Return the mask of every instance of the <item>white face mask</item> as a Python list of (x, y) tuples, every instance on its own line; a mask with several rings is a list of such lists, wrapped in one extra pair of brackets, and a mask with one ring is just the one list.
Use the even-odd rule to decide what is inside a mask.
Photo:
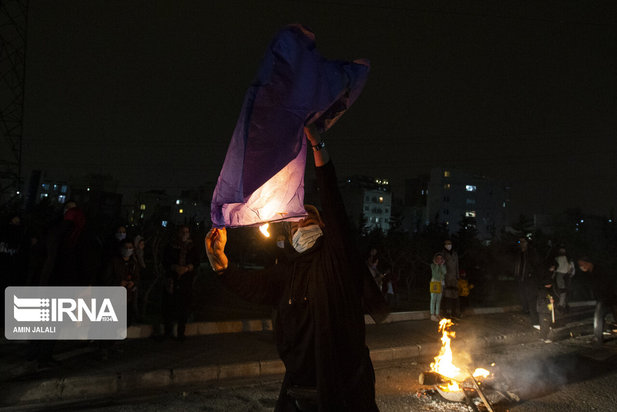
[(446, 246), (445, 244), (445, 249), (449, 251), (452, 249), (452, 245), (451, 244), (447, 244)]
[(278, 248), (284, 249), (285, 244), (284, 240), (280, 240), (282, 241), (277, 241), (276, 243)]
[(297, 252), (302, 253), (307, 250), (314, 246), (317, 239), (323, 235), (321, 228), (317, 225), (309, 225), (309, 226), (298, 228), (292, 239), (292, 245)]

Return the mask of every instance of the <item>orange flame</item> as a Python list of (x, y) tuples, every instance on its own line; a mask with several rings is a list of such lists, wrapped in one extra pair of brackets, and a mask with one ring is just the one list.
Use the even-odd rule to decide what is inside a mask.
[(442, 334), (441, 339), (442, 345), (438, 356), (434, 358), (435, 362), (431, 363), (430, 367), (432, 371), (439, 373), (441, 375), (451, 379), (456, 379), (461, 377), (461, 370), (453, 364), (452, 360), (451, 339), (455, 337), (455, 332), (451, 332), (449, 329), (454, 323), (449, 319), (443, 318), (439, 324), (439, 330)]
[(270, 235), (268, 231), (269, 223), (266, 223), (260, 226), (259, 227), (260, 232), (266, 237), (270, 237)]
[[(447, 384), (438, 386), (441, 390), (450, 392), (461, 391), (462, 389), (458, 382), (462, 382), (469, 376), (468, 372), (464, 372), (453, 363), (453, 356), (451, 346), (451, 341), (455, 336), (455, 332), (449, 330), (453, 323), (450, 319), (442, 319), (439, 324), (439, 330), (442, 334), (441, 339), (442, 345), (439, 353), (434, 362), (430, 364), (431, 371), (436, 372), (450, 380)], [(478, 368), (473, 372), (473, 377), (478, 377), (485, 378), (489, 376), (491, 372), (482, 368)]]

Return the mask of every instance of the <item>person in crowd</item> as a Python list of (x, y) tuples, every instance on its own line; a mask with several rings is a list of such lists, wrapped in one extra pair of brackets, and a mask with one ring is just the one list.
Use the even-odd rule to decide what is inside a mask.
[(369, 270), (379, 289), (383, 291), (383, 280), (384, 276), (380, 272), (378, 268), (379, 263), (378, 252), (376, 248), (371, 248), (366, 263)]
[(2, 292), (8, 286), (14, 286), (23, 285), (25, 282), (23, 269), (25, 265), (24, 257), (25, 255), (25, 232), (19, 214), (13, 214), (8, 221), (8, 223), (0, 229), (0, 284)]
[(119, 253), (122, 246), (127, 237), (127, 231), (125, 225), (118, 225), (115, 230), (112, 236), (107, 240), (105, 244), (104, 249), (105, 258), (107, 259), (111, 258), (115, 256)]
[(551, 329), (556, 319), (555, 308), (555, 303), (558, 298), (558, 296), (554, 287), (555, 279), (553, 274), (552, 267), (545, 271), (541, 266), (539, 270), (538, 282), (536, 286), (537, 290), (536, 310), (538, 314), (538, 319), (541, 333), (541, 337), (545, 343), (551, 343), (550, 336)]
[(444, 286), (443, 295), (445, 315), (449, 317), (460, 317), (460, 306), (458, 288), (459, 266), (459, 260), (457, 252), (453, 249), (453, 245), (451, 240), (448, 239), (444, 241), (444, 250), (441, 252), (444, 258), (446, 270), (444, 281)]
[[(0, 290), (2, 294), (7, 286), (19, 286), (26, 284), (26, 273), (25, 269), (26, 265), (26, 249), (24, 229), (21, 223), (21, 217), (17, 214), (13, 214), (6, 225), (0, 228)], [(2, 325), (4, 325), (4, 305), (1, 305), (0, 312)]]
[(561, 313), (564, 313), (568, 311), (568, 291), (570, 287), (571, 280), (575, 273), (574, 261), (567, 256), (565, 246), (560, 245), (557, 254), (554, 258), (553, 266), (554, 274), (554, 283), (558, 299), (558, 304), (556, 309)]
[(398, 279), (396, 275), (392, 271), (392, 269), (387, 269), (383, 276), (382, 287), (382, 292), (387, 303), (390, 308), (392, 309), (396, 307), (398, 303), (397, 299), (398, 287)]
[(519, 250), (515, 257), (514, 268), (514, 275), (518, 285), (519, 296), (523, 312), (528, 313), (533, 327), (540, 330), (539, 319), (537, 309), (537, 298), (538, 294), (537, 290), (538, 282), (539, 259), (534, 249), (530, 247), (528, 239), (523, 237), (518, 240)]
[(200, 255), (198, 249), (192, 241), (189, 226), (182, 225), (177, 228), (176, 234), (164, 252), (163, 262), (166, 272), (166, 283), (163, 298), (163, 314), (165, 326), (165, 337), (173, 337), (172, 324), (177, 321), (177, 341), (184, 341), (185, 337), (186, 326), (191, 310), (193, 282), (200, 260)]
[(136, 308), (138, 286), (140, 282), (140, 272), (141, 268), (134, 254), (135, 248), (133, 243), (129, 240), (125, 240), (121, 243), (119, 253), (108, 261), (105, 272), (106, 284), (110, 286), (122, 286), (126, 288), (127, 292), (127, 326), (131, 325), (135, 319), (137, 314), (137, 306)]
[[(86, 267), (83, 237), (83, 233), (86, 222), (85, 216), (81, 209), (71, 202), (70, 207), (65, 207), (62, 220), (50, 227), (45, 244), (46, 255), (38, 281), (39, 286), (72, 286), (81, 285), (85, 282), (84, 278), (86, 271)], [(52, 357), (56, 341), (52, 340), (43, 340), (35, 342), (28, 358), (37, 360), (40, 367), (56, 366), (57, 362)]]
[(296, 252), (286, 240), (286, 238), (284, 234), (277, 235), (275, 251), (274, 252), (274, 264), (285, 263), (290, 262)]
[(459, 274), (458, 286), (460, 306), (461, 314), (469, 307), (469, 296), (471, 291), (474, 287), (474, 285), (470, 283), (467, 277), (467, 274), (465, 270), (461, 270)]
[(432, 264), (431, 265), (430, 298), (430, 310), (431, 320), (436, 321), (440, 321), (440, 308), (442, 297), (443, 288), (445, 281), (445, 276), (446, 272), (445, 261), (443, 254), (439, 252), (434, 255)]
[(317, 132), (312, 129), (304, 129), (308, 139), (312, 146), (323, 214), (313, 206), (306, 204), (307, 218), (291, 224), (291, 244), (298, 253), (291, 263), (275, 265), (260, 271), (242, 270), (229, 264), (224, 251), (227, 238), (227, 230), (214, 228), (208, 234), (205, 241), (210, 264), (226, 286), (248, 301), (275, 306), (276, 312), (274, 328), (277, 347), (286, 371), (275, 412), (304, 410), (337, 411), (376, 411), (375, 394), (375, 376), (365, 339), (365, 329), (363, 299), (369, 311), (379, 320), (386, 316), (387, 310), (382, 295), (353, 245), (349, 224), (337, 183), (335, 171), (324, 144)]
[(140, 235), (135, 236), (133, 243), (135, 258), (141, 269), (146, 269), (146, 264), (144, 259), (145, 245), (145, 239)]
[(84, 248), (84, 230), (86, 223), (85, 215), (82, 210), (71, 202), (70, 207), (64, 209), (63, 220), (52, 226), (48, 232), (46, 242), (46, 259), (42, 269), (40, 281), (40, 286), (75, 286), (84, 284), (85, 269)]
[(609, 271), (603, 266), (588, 257), (580, 257), (577, 262), (580, 270), (588, 275), (592, 277), (592, 287), (596, 303), (594, 318), (594, 337), (596, 344), (601, 345), (603, 341), (603, 337), (605, 325), (605, 319), (607, 314), (612, 313), (614, 321), (617, 321), (617, 278), (615, 274), (615, 270)]

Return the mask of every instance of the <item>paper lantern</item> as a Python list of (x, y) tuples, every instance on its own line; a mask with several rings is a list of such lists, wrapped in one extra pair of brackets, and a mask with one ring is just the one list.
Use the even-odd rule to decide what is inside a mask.
[(290, 25), (281, 30), (271, 42), (262, 61), (256, 78), (247, 92), (212, 199), (211, 216), (214, 227), (236, 227), (258, 225), (268, 222), (286, 220), (298, 220), (306, 215), (303, 205), (304, 195), (304, 175), (307, 149), (303, 126), (314, 123), (320, 131), (325, 131), (335, 123), (357, 98), (367, 78), (369, 67), (366, 60), (351, 62), (327, 60), (316, 51), (314, 34), (302, 25)]

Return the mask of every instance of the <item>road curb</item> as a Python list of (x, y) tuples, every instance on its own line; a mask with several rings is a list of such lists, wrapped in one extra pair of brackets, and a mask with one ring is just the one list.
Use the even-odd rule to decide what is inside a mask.
[[(285, 368), (280, 359), (267, 359), (265, 360), (172, 369), (160, 369), (143, 372), (132, 371), (101, 376), (66, 377), (23, 382), (4, 382), (5, 387), (0, 396), (0, 406), (38, 404), (45, 402), (72, 401), (105, 397), (129, 393), (130, 391), (143, 390), (154, 388), (169, 388), (199, 384), (218, 384), (227, 379), (271, 377), (284, 374)], [(370, 351), (372, 362), (377, 363), (436, 356), (439, 351), (441, 344), (437, 341), (374, 349)], [(455, 342), (455, 346), (472, 348), (476, 350), (503, 344), (514, 344), (534, 341), (538, 338), (536, 330), (529, 332), (487, 336), (477, 339), (462, 339)], [(229, 322), (216, 330), (236, 330), (232, 328), (247, 328), (264, 330), (272, 325), (262, 321)], [(427, 312), (399, 312), (390, 318), (390, 322), (415, 319)], [(484, 308), (466, 313), (475, 314), (503, 313), (520, 309), (516, 307)], [(193, 324), (193, 332), (212, 330), (199, 324)]]
[[(249, 319), (245, 320), (208, 322), (196, 322), (188, 323), (185, 332), (187, 336), (193, 336), (234, 333), (253, 332), (272, 331), (273, 328), (271, 319)], [(430, 319), (430, 311), (407, 311), (405, 312), (396, 312), (390, 313), (382, 323), (391, 323), (415, 320), (423, 320)], [(478, 315), (495, 314), (519, 311), (521, 306), (507, 306), (505, 307), (471, 308), (465, 311), (465, 315)], [(132, 339), (139, 339), (152, 337), (153, 331), (152, 325), (133, 325), (128, 328), (127, 334), (127, 338)], [(592, 301), (575, 302), (570, 305), (573, 307), (588, 306), (596, 304)], [(376, 324), (369, 315), (365, 315), (365, 323), (369, 325)]]
[[(12, 384), (7, 392), (0, 397), (1, 405), (22, 405), (32, 403), (67, 401), (73, 401), (124, 394), (134, 391), (155, 388), (165, 388), (185, 386), (195, 384), (217, 384), (228, 379), (282, 376), (285, 371), (284, 363), (279, 359), (266, 360), (173, 369), (161, 369), (144, 372), (128, 372), (105, 376), (87, 376), (59, 378)], [(370, 351), (371, 360), (376, 364), (404, 359), (408, 360), (438, 355), (441, 344), (437, 341), (426, 343), (375, 349)], [(516, 337), (502, 336), (484, 338), (478, 341), (459, 340), (456, 345), (465, 346), (472, 346), (476, 349), (506, 343), (512, 339), (529, 341), (534, 333)]]

